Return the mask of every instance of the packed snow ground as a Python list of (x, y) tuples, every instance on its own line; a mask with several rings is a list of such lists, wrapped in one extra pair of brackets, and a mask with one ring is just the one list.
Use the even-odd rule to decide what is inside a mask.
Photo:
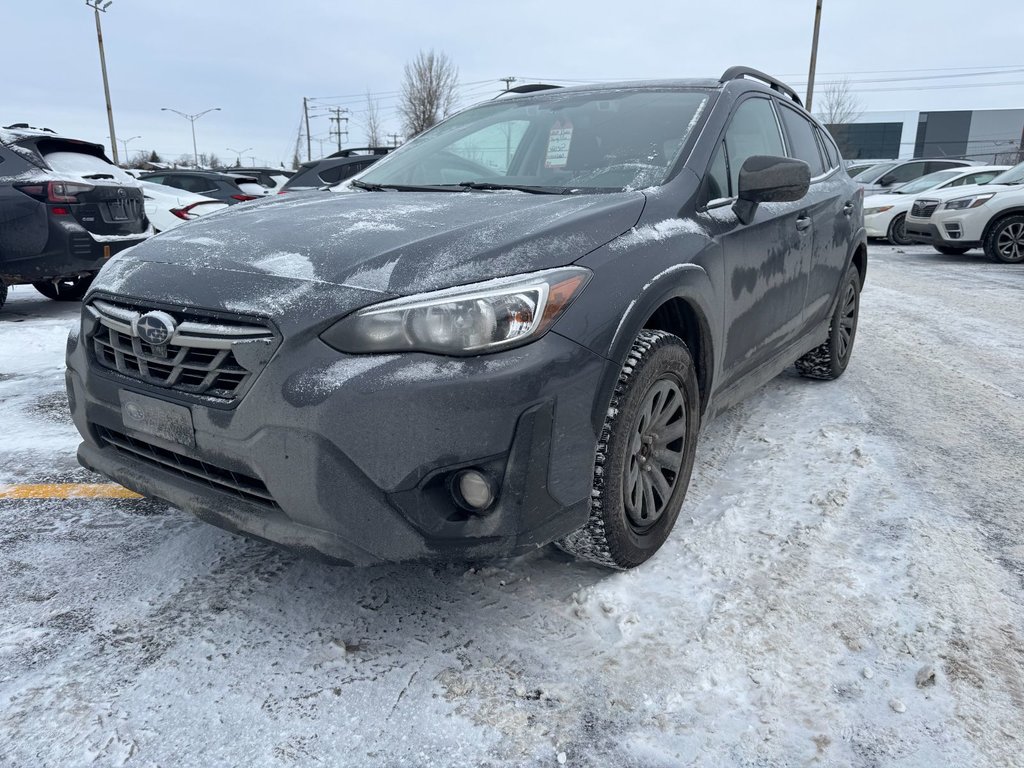
[[(927, 248), (872, 250), (854, 362), (836, 383), (807, 382), (789, 371), (705, 429), (691, 489), (676, 530), (658, 557), (632, 573), (608, 573), (549, 550), (499, 563), (342, 569), (315, 563), (197, 522), (182, 512), (145, 501), (0, 501), (0, 766), (502, 766), (803, 766), (1007, 766), (1024, 764), (1024, 336), (1021, 331), (1024, 268), (992, 264), (979, 255), (943, 257)], [(63, 346), (78, 307), (49, 302), (21, 286), (0, 313), (0, 400), (3, 416), (0, 483), (96, 480), (73, 461), (77, 438), (63, 404)]]

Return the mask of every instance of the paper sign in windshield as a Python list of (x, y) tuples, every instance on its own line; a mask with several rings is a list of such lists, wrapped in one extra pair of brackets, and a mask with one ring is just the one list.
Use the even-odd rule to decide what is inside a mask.
[(566, 166), (573, 132), (572, 122), (559, 120), (551, 127), (545, 159), (545, 168), (560, 168)]

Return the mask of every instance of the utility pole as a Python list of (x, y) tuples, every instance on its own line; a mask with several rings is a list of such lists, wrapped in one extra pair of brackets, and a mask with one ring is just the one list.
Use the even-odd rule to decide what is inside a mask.
[(100, 12), (106, 12), (113, 0), (101, 1), (103, 0), (86, 0), (86, 5), (94, 10), (95, 21), (104, 90), (106, 107), (111, 143), (113, 164), (118, 165), (119, 161), (110, 94), (105, 58), (100, 17)]
[(309, 117), (308, 98), (303, 96), (303, 104), (305, 127), (307, 142), (307, 162), (311, 161), (311, 137), (309, 127)]
[(399, 140), (399, 135), (395, 133), (386, 134), (391, 138), (393, 148), (399, 146), (398, 138)]
[(194, 165), (197, 169), (199, 166), (195, 130), (195, 121), (207, 113), (214, 111), (220, 111), (220, 108), (211, 108), (195, 114), (187, 114), (174, 109), (166, 108), (161, 108), (161, 111), (170, 111), (190, 121), (192, 132), (194, 155)]
[(341, 115), (349, 113), (347, 109), (338, 107), (333, 107), (328, 110), (334, 114), (329, 119), (335, 126), (331, 131), (332, 135), (336, 135), (337, 139), (337, 148), (340, 153), (342, 146), (342, 135), (343, 131), (341, 125), (343, 120), (346, 124), (346, 128), (344, 132), (347, 141), (347, 122), (349, 118), (346, 116), (344, 117)]
[[(506, 136), (506, 174), (511, 161), (511, 127), (507, 122), (504, 129)], [(499, 78), (499, 81), (505, 82), (505, 91), (508, 92), (511, 87), (511, 83), (516, 81), (517, 78), (510, 76)]]
[(819, 35), (822, 7), (822, 0), (816, 0), (816, 6), (813, 36), (806, 98), (805, 107), (808, 112), (811, 112), (813, 96)]

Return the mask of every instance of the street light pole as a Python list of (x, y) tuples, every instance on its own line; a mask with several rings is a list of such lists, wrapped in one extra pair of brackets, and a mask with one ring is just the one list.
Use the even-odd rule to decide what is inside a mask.
[(190, 121), (191, 125), (193, 142), (194, 156), (194, 167), (199, 168), (195, 129), (195, 121), (207, 113), (214, 111), (220, 111), (220, 108), (211, 108), (195, 114), (187, 114), (171, 108), (161, 108), (161, 111), (170, 111), (175, 113)]
[(822, 0), (816, 0), (816, 9), (809, 71), (807, 91), (805, 107), (808, 112), (811, 112), (813, 95), (819, 34), (822, 9)]
[(241, 159), (242, 153), (243, 153), (252, 149), (252, 147), (241, 149), (225, 148), (230, 152), (236, 153), (237, 157), (236, 163), (238, 167), (242, 167)]
[[(122, 144), (124, 151), (125, 163), (129, 162), (128, 161), (128, 143), (133, 140), (138, 139), (143, 137), (136, 135), (138, 136), (129, 137), (128, 139), (118, 140), (117, 141)], [(113, 142), (114, 140), (111, 136), (106, 137)]]
[(95, 21), (104, 90), (107, 115), (111, 141), (112, 156), (114, 165), (119, 165), (116, 135), (115, 131), (105, 57), (100, 17), (100, 12), (105, 12), (114, 0), (86, 0), (86, 5), (94, 10)]

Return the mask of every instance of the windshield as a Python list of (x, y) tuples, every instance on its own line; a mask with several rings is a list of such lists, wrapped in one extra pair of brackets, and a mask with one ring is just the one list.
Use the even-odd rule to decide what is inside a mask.
[(871, 183), (875, 181), (897, 165), (897, 163), (882, 163), (884, 164), (874, 165), (865, 170), (853, 177), (854, 181), (865, 183)]
[(524, 187), (531, 191), (618, 190), (663, 184), (707, 101), (706, 92), (673, 89), (625, 90), (549, 93), (540, 96), (502, 100), (466, 110), (449, 119), (384, 158), (358, 179), (365, 185), (452, 186), (475, 182), (478, 188)]
[(952, 179), (962, 174), (961, 170), (947, 170), (934, 172), (918, 179), (903, 185), (893, 191), (894, 194), (913, 194), (925, 191), (933, 188), (944, 182)]
[(1000, 174), (991, 180), (988, 184), (1019, 184), (1024, 183), (1024, 163), (1021, 163)]

